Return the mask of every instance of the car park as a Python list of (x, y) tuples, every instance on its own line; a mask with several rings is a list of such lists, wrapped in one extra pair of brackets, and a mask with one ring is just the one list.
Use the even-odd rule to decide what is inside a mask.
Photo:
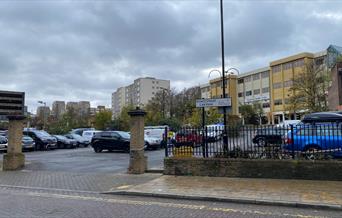
[(35, 142), (31, 137), (27, 136), (23, 136), (22, 139), (22, 150), (25, 151), (34, 151), (35, 147)]
[(130, 150), (130, 134), (126, 132), (120, 131), (105, 131), (97, 133), (96, 133), (92, 139), (91, 144), (91, 145), (96, 153), (102, 152), (104, 150), (112, 151), (115, 150), (121, 150), (127, 152), (131, 151)]
[(77, 142), (77, 147), (83, 146), (84, 147), (88, 147), (91, 141), (79, 135), (74, 133), (71, 133), (64, 136), (69, 139), (76, 140)]
[(7, 138), (3, 136), (0, 136), (0, 151), (6, 151), (7, 150), (8, 142)]
[(57, 140), (57, 147), (60, 148), (76, 148), (77, 146), (77, 141), (73, 139), (70, 139), (62, 135), (54, 135), (54, 136)]
[(34, 150), (44, 150), (53, 149), (57, 148), (57, 142), (56, 138), (52, 136), (46, 132), (41, 130), (30, 129), (26, 129), (22, 132), (24, 136), (28, 136), (32, 138), (34, 140), (35, 144)]

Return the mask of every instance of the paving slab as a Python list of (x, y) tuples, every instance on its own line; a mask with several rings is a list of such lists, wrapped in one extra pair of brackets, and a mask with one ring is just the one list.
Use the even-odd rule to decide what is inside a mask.
[(209, 200), (263, 204), (324, 208), (330, 208), (342, 210), (342, 182), (336, 181), (291, 180), (263, 179), (233, 178), (211, 177), (175, 176), (164, 175), (143, 184), (117, 187), (113, 187), (108, 193), (145, 196), (195, 199), (200, 200)]

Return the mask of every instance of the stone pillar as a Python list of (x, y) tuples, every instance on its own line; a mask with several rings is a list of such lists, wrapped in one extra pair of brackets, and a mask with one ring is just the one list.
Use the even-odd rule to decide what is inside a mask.
[(23, 127), (23, 123), (24, 117), (20, 116), (9, 116), (8, 143), (7, 152), (8, 153), (3, 156), (3, 169), (4, 171), (13, 170), (17, 170), (23, 168), (25, 164), (25, 156), (22, 152), (22, 145)]
[(129, 112), (128, 113), (131, 117), (131, 126), (130, 133), (131, 131), (130, 146), (130, 159), (128, 171), (129, 174), (142, 174), (146, 171), (147, 167), (147, 158), (144, 154), (144, 117), (147, 113), (145, 111), (140, 109), (137, 107), (136, 109)]

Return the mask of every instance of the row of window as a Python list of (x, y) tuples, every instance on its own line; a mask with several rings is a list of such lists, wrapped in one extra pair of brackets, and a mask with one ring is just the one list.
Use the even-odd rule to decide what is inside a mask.
[(282, 68), (283, 70), (287, 70), (298, 67), (303, 67), (304, 65), (304, 59), (300, 59), (298, 60), (289, 62), (282, 64), (277, 65), (272, 67), (272, 73), (276, 73), (281, 72)]
[(265, 71), (263, 72), (249, 76), (242, 78), (238, 79), (238, 84), (244, 83), (244, 82), (246, 83), (252, 81), (253, 78), (253, 81), (258, 80), (259, 80), (261, 76), (261, 78), (265, 78), (269, 77), (269, 71)]
[(280, 82), (276, 83), (273, 84), (273, 89), (275, 89), (290, 87), (293, 85), (293, 80), (287, 80), (289, 81), (284, 81), (284, 83)]
[[(256, 95), (260, 94), (261, 92), (264, 93), (268, 93), (269, 91), (269, 87), (265, 87), (265, 88), (260, 89), (262, 90), (258, 89), (253, 90), (253, 94)], [(252, 95), (252, 91), (250, 90), (251, 91), (247, 91), (245, 92), (245, 96), (250, 96)], [(238, 97), (244, 97), (244, 93), (243, 92), (239, 92), (238, 95)]]

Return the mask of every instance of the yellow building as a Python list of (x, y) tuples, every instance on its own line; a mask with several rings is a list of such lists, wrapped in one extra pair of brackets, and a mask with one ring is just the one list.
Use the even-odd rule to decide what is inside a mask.
[[(237, 88), (237, 77), (238, 76), (229, 74), (230, 75), (226, 75), (226, 85), (225, 90), (226, 96), (231, 98), (232, 103), (232, 107), (230, 112), (229, 113), (233, 115), (238, 115), (238, 107)], [(223, 97), (222, 88), (222, 77), (211, 80), (210, 81), (210, 94), (211, 98), (221, 98)]]
[[(294, 117), (289, 110), (289, 98), (292, 93), (290, 89), (292, 86), (294, 78), (303, 72), (305, 68), (305, 65), (314, 60), (314, 54), (310, 53), (302, 53), (295, 55), (291, 56), (271, 62), (270, 65), (270, 77), (271, 99), (271, 107), (272, 123), (278, 123), (284, 120), (291, 119), (299, 119), (299, 117)], [(299, 114), (305, 111), (298, 111), (298, 115)]]

